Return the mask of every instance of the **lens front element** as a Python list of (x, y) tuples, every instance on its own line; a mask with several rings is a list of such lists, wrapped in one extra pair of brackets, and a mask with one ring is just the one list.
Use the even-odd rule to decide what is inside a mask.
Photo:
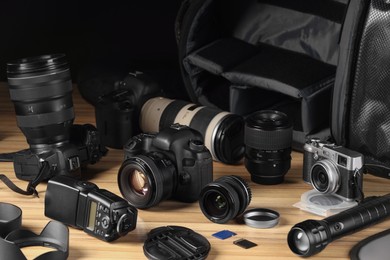
[(338, 169), (336, 165), (329, 160), (320, 160), (313, 165), (311, 169), (311, 181), (314, 188), (321, 193), (325, 193), (329, 194), (334, 193), (339, 189), (340, 183), (340, 178)]
[(146, 195), (148, 193), (150, 186), (149, 181), (148, 183), (147, 177), (144, 172), (139, 170), (140, 169), (134, 169), (132, 173), (130, 173), (130, 186), (134, 191), (135, 192), (142, 196)]
[(251, 200), (251, 190), (245, 181), (239, 177), (231, 175), (233, 176), (224, 176), (205, 186), (201, 192), (199, 202), (201, 210), (206, 217), (213, 222), (218, 223), (226, 223), (244, 212)]

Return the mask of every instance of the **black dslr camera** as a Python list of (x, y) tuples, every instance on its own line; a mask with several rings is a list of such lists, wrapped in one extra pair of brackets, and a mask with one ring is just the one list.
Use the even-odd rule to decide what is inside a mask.
[(80, 167), (89, 163), (94, 164), (107, 152), (106, 148), (100, 144), (100, 139), (96, 128), (91, 125), (73, 125), (74, 117), (72, 94), (72, 82), (69, 67), (64, 54), (52, 54), (15, 60), (7, 64), (7, 69), (10, 97), (14, 104), (18, 126), (25, 136), (29, 145), (29, 149), (12, 154), (16, 176), (20, 179), (30, 181), (33, 187), (43, 180), (58, 175), (69, 175), (76, 176), (80, 174)]
[(303, 178), (305, 182), (312, 184), (315, 189), (322, 193), (333, 194), (333, 193), (341, 196), (348, 200), (355, 200), (361, 198), (362, 192), (363, 157), (362, 154), (334, 144), (320, 141), (319, 139), (313, 138), (304, 145)]
[(75, 179), (67, 176), (57, 176), (49, 180), (45, 197), (45, 216), (74, 227), (83, 229), (86, 233), (105, 241), (112, 241), (122, 236), (135, 229), (137, 217), (137, 209), (132, 206), (126, 201), (118, 196), (104, 189), (99, 189), (94, 183), (81, 181)]
[(198, 200), (202, 188), (213, 180), (212, 169), (212, 157), (208, 149), (204, 146), (203, 139), (200, 133), (186, 126), (175, 124), (170, 127), (164, 129), (156, 134), (141, 134), (131, 138), (124, 148), (125, 154), (125, 159), (119, 171), (118, 178), (118, 185), (123, 196), (133, 205), (138, 208), (148, 208), (154, 206), (164, 199), (173, 198), (180, 201), (187, 202), (193, 202)]
[(32, 181), (39, 175), (42, 168), (42, 163), (44, 162), (48, 163), (48, 174), (42, 179), (49, 179), (54, 176), (59, 175), (68, 175), (76, 177), (79, 177), (81, 173), (81, 167), (98, 162), (102, 156), (106, 154), (107, 151), (105, 147), (100, 144), (99, 134), (96, 128), (88, 123), (84, 125), (72, 125), (69, 130), (69, 142), (58, 145), (44, 145), (39, 148), (23, 150), (15, 153), (13, 156), (14, 170), (17, 178), (28, 181)]
[(129, 73), (123, 80), (115, 82), (113, 91), (99, 97), (95, 109), (96, 121), (97, 127), (101, 135), (101, 140), (103, 144), (109, 147), (120, 149), (122, 149), (125, 143), (133, 136), (140, 133), (139, 124), (139, 115), (142, 107), (145, 102), (152, 97), (161, 95), (161, 91), (157, 83), (143, 73), (138, 71), (133, 73)]

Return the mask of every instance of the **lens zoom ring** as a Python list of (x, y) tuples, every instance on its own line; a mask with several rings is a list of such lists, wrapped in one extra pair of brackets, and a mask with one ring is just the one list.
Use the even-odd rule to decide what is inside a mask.
[(280, 129), (272, 131), (266, 131), (258, 129), (251, 128), (247, 126), (245, 128), (245, 137), (244, 139), (245, 145), (255, 149), (264, 150), (276, 150), (283, 149), (291, 147), (292, 139), (292, 127), (284, 129)]
[(17, 122), (19, 127), (41, 127), (53, 124), (60, 124), (64, 122), (73, 120), (74, 118), (74, 112), (73, 107), (72, 107), (65, 110), (48, 113), (22, 116), (17, 115), (16, 118), (17, 118)]
[(12, 101), (19, 101), (23, 102), (27, 100), (37, 100), (37, 103), (43, 99), (47, 99), (52, 97), (56, 97), (60, 95), (64, 96), (65, 95), (71, 95), (72, 89), (72, 84), (69, 78), (66, 80), (59, 80), (48, 83), (36, 85), (29, 85), (31, 86), (26, 85), (23, 89), (19, 88), (10, 88), (10, 96)]

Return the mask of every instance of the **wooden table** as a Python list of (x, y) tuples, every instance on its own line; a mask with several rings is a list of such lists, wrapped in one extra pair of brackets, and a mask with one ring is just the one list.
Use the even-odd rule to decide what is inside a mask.
[[(127, 235), (112, 243), (106, 243), (94, 238), (79, 230), (70, 227), (70, 259), (145, 259), (143, 251), (143, 244), (147, 234), (153, 228), (169, 225), (176, 225), (188, 227), (205, 236), (209, 241), (212, 247), (208, 259), (300, 259), (289, 250), (286, 240), (287, 234), (293, 225), (309, 218), (316, 219), (323, 218), (301, 211), (291, 205), (299, 201), (301, 194), (312, 188), (302, 181), (302, 166), (303, 154), (293, 151), (291, 168), (287, 174), (283, 184), (271, 186), (260, 185), (250, 182), (250, 177), (243, 164), (235, 166), (224, 165), (220, 163), (214, 163), (214, 178), (232, 174), (240, 176), (249, 182), (253, 194), (252, 201), (248, 208), (264, 207), (278, 211), (281, 216), (279, 225), (270, 229), (256, 229), (233, 222), (222, 225), (213, 223), (206, 219), (200, 210), (198, 203), (186, 204), (173, 201), (165, 201), (156, 207), (146, 210), (140, 210), (136, 229)], [(4, 184), (0, 182), (0, 201), (15, 204), (23, 210), (23, 228), (39, 233), (50, 220), (44, 216), (44, 199), (46, 184), (38, 185), (39, 198), (19, 195), (8, 189)], [(17, 126), (13, 106), (10, 100), (6, 84), (2, 83), (0, 87), (0, 111), (1, 115), (0, 138), (0, 152), (10, 152), (26, 148), (27, 144), (23, 135)], [(101, 187), (120, 195), (117, 183), (117, 172), (123, 160), (123, 151), (111, 149), (106, 157), (102, 158), (100, 162), (88, 168), (88, 175), (93, 176), (90, 180)], [(379, 224), (333, 242), (313, 259), (348, 259), (348, 253), (352, 246), (364, 238), (386, 229), (390, 227), (390, 219)], [(76, 115), (75, 123), (95, 123), (94, 109), (81, 98), (79, 92), (74, 90), (74, 104)], [(366, 196), (375, 195), (382, 195), (390, 192), (390, 181), (369, 176), (364, 176), (364, 189)], [(16, 179), (12, 163), (1, 163), (0, 172), (7, 175), (19, 186), (26, 187), (26, 182)], [(224, 240), (215, 239), (211, 234), (225, 229), (235, 232), (237, 236)], [(233, 244), (238, 238), (245, 238), (259, 245), (250, 249), (244, 249)], [(48, 249), (33, 247), (22, 249), (29, 260)]]

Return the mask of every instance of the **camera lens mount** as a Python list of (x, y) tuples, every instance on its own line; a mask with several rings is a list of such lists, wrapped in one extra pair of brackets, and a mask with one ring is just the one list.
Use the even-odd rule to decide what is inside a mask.
[(330, 160), (325, 159), (316, 162), (311, 169), (310, 177), (313, 187), (318, 191), (322, 193), (331, 194), (337, 192), (340, 186), (340, 177), (338, 169), (336, 165)]

